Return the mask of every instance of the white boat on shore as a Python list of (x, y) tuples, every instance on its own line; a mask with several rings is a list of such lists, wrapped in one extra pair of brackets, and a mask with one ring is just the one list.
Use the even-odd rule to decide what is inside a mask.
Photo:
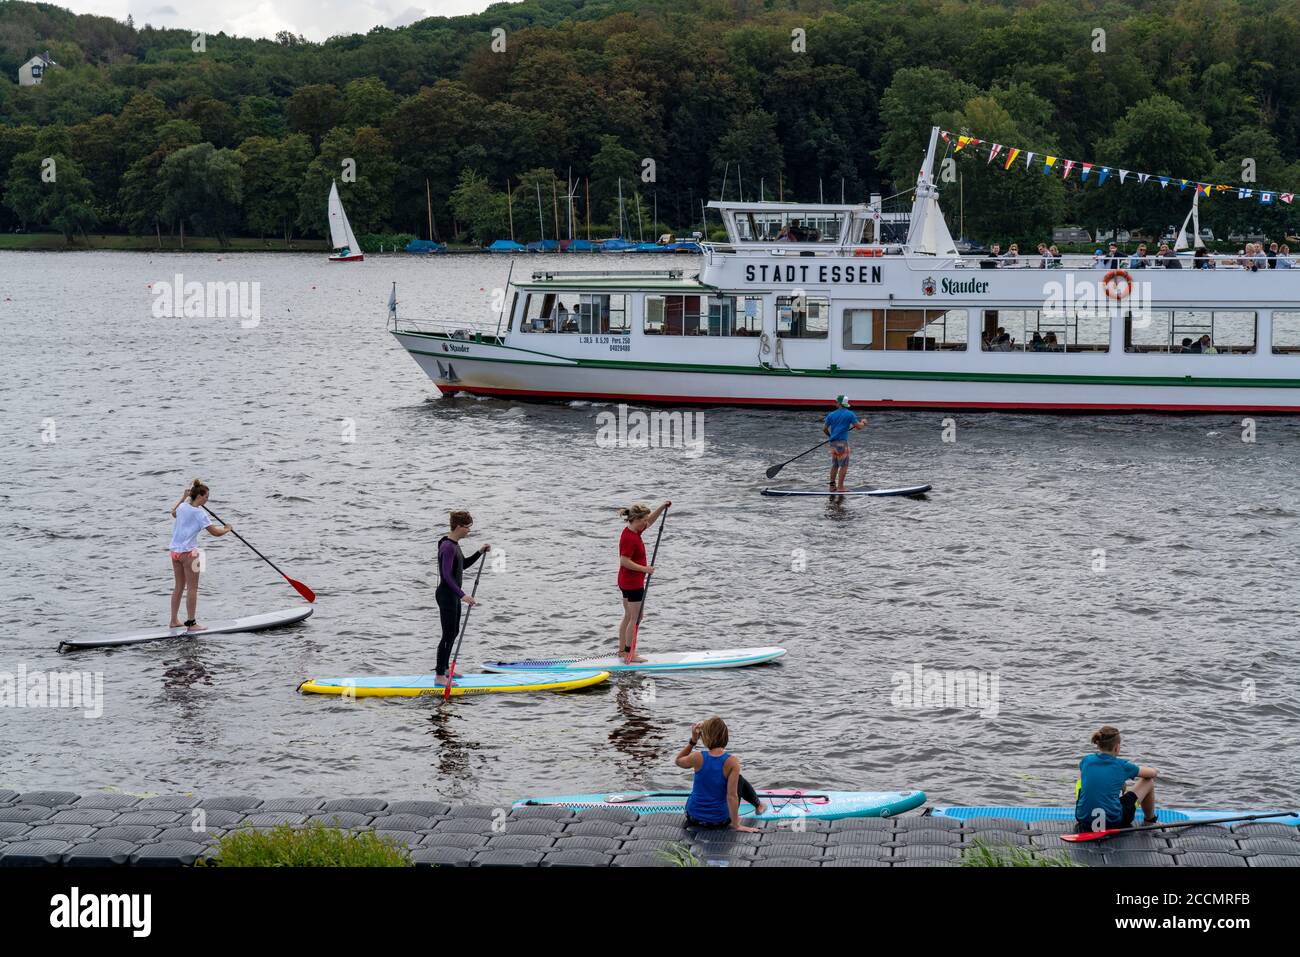
[(940, 209), (932, 174), (939, 130), (935, 127), (917, 185), (905, 244), (878, 243), (879, 208), (850, 204), (709, 203), (727, 225), (727, 243), (705, 243), (699, 269), (580, 272), (541, 270), (513, 282), (497, 329), (390, 318), (390, 330), (442, 392), (540, 399), (593, 399), (672, 404), (823, 406), (839, 393), (863, 407), (1124, 412), (1300, 412), (1300, 269), (1245, 270), (1225, 259), (1215, 268), (1093, 268), (1091, 261), (1042, 269), (959, 255)]
[(328, 215), (331, 238), (331, 245), (334, 251), (328, 258), (332, 262), (349, 262), (362, 261), (364, 256), (352, 230), (340, 199), (336, 181), (332, 183), (328, 199)]

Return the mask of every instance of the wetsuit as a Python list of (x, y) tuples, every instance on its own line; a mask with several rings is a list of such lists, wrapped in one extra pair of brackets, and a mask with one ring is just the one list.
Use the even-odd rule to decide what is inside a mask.
[(436, 674), (447, 675), (450, 664), (450, 659), (461, 621), (463, 592), (462, 585), (464, 568), (473, 566), (481, 557), (481, 549), (466, 560), (458, 543), (446, 535), (439, 540), (438, 551), (439, 583), (435, 592), (435, 598), (439, 608), (442, 631), (442, 637), (437, 650)]

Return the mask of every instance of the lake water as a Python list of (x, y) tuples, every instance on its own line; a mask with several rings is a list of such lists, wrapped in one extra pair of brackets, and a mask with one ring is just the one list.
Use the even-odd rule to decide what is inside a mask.
[[(693, 721), (720, 713), (755, 784), (849, 789), (923, 788), (939, 803), (1066, 803), (1094, 727), (1119, 724), (1129, 757), (1162, 769), (1161, 801), (1183, 806), (1258, 807), (1295, 804), (1300, 743), (1294, 585), (1300, 572), (1300, 420), (1259, 418), (1255, 442), (1243, 442), (1241, 417), (1129, 418), (955, 415), (955, 442), (944, 442), (943, 413), (881, 413), (856, 440), (852, 476), (878, 484), (933, 483), (928, 500), (803, 501), (762, 498), (763, 470), (820, 440), (815, 412), (703, 409), (703, 451), (598, 447), (598, 417), (614, 407), (444, 399), (384, 329), (390, 285), (396, 281), (402, 315), (487, 322), (510, 263), (490, 256), (370, 256), (364, 264), (329, 265), (318, 255), (89, 254), (0, 253), (0, 539), (2, 546), (0, 672), (79, 669), (103, 674), (103, 716), (66, 709), (0, 709), (0, 787), (426, 797), (499, 803), (537, 794), (687, 785), (671, 761)], [(466, 670), (489, 658), (603, 653), (616, 642), (618, 505), (673, 499), (640, 643), (651, 651), (780, 644), (790, 652), (779, 664), (731, 671), (617, 678), (586, 693), (346, 701), (296, 693), (304, 677), (430, 671), (438, 635), (431, 560), (450, 508), (473, 510), (476, 535), (506, 559), (485, 572), (461, 657)], [(290, 630), (57, 655), (61, 637), (165, 624), (170, 583), (168, 509), (195, 475), (212, 485), (211, 507), (318, 597), (314, 618)], [(296, 593), (231, 536), (209, 542), (200, 613), (210, 619), (294, 606)], [(260, 322), (154, 318), (155, 287), (188, 280), (258, 283)], [(902, 692), (916, 672), (979, 671), (990, 696), (981, 707), (911, 707)], [(821, 453), (786, 468), (781, 480), (821, 482)]]

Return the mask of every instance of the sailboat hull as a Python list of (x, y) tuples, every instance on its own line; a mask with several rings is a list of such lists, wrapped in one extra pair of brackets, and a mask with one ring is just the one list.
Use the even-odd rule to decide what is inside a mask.
[(337, 255), (332, 255), (327, 258), (331, 262), (356, 262), (364, 260), (364, 254), (350, 254), (345, 256)]

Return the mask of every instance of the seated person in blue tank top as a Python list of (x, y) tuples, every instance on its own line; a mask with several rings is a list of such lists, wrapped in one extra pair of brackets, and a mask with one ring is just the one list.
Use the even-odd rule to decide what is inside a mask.
[[(739, 804), (742, 800), (754, 806), (756, 814), (763, 814), (766, 808), (754, 789), (740, 774), (740, 760), (725, 751), (729, 738), (728, 728), (721, 718), (715, 716), (692, 726), (690, 741), (676, 757), (677, 767), (695, 770), (691, 792), (686, 805), (687, 826), (710, 828), (732, 827), (740, 832), (757, 832), (756, 828), (740, 824)], [(706, 750), (696, 750), (696, 746), (702, 738)]]

